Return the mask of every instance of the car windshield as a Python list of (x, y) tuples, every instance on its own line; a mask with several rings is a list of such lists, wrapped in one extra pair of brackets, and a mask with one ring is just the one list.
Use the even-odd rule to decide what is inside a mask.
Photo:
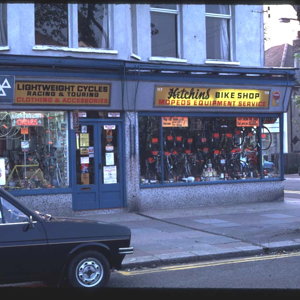
[(3, 198), (1, 196), (0, 198), (0, 222), (5, 223), (11, 223), (26, 222), (29, 220), (28, 216), (9, 202)]

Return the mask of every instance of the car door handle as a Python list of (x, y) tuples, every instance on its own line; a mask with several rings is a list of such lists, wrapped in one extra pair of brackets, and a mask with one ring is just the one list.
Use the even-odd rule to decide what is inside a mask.
[(91, 188), (89, 187), (82, 187), (81, 190), (91, 190)]

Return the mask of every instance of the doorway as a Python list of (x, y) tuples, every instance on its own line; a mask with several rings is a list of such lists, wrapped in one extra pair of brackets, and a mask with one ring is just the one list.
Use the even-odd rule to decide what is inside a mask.
[(125, 207), (124, 206), (123, 159), (122, 126), (122, 122), (100, 121), (80, 121), (78, 130), (73, 136), (73, 149), (75, 149), (75, 153), (72, 153), (73, 157), (74, 174), (72, 175), (74, 185), (73, 194), (73, 210), (84, 210)]

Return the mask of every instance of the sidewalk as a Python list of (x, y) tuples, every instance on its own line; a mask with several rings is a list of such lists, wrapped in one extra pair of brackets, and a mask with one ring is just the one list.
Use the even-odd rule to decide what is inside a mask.
[[(211, 207), (204, 207), (196, 209), (182, 209), (167, 211), (148, 211), (140, 213), (116, 213), (84, 216), (80, 217), (125, 225), (132, 230), (132, 245), (135, 249), (133, 255), (127, 255), (123, 262), (123, 268), (129, 268), (151, 266), (170, 263), (177, 263), (229, 257), (264, 254), (279, 251), (300, 249), (300, 191), (298, 199), (288, 196), (292, 194), (285, 193), (285, 202), (270, 202)], [(300, 186), (300, 176), (293, 178), (299, 180)]]

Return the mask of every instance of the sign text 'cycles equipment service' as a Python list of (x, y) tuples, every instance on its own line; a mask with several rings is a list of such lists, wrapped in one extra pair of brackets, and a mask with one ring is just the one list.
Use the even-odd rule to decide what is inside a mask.
[(190, 87), (156, 87), (154, 106), (164, 106), (171, 107), (169, 106), (184, 107), (215, 107), (254, 108), (269, 108), (269, 99), (270, 91), (266, 90), (242, 89), (207, 88)]
[(19, 104), (23, 104), (66, 105), (101, 105), (105, 106), (110, 105), (110, 91), (111, 87), (110, 84), (84, 83), (74, 83), (52, 82), (36, 82), (18, 81), (15, 85), (15, 98), (14, 103)]

